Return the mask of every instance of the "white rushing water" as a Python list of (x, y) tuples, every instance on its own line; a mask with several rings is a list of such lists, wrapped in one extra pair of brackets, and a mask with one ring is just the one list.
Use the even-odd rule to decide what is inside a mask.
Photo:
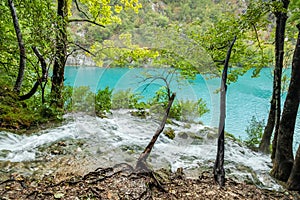
[[(103, 119), (83, 114), (69, 114), (65, 117), (68, 118), (67, 122), (59, 127), (42, 131), (36, 134), (22, 136), (7, 132), (0, 132), (0, 160), (13, 162), (34, 161), (42, 158), (41, 147), (53, 143), (64, 140), (84, 140), (84, 145), (79, 148), (80, 152), (84, 152), (89, 156), (96, 160), (104, 166), (111, 166), (115, 164), (125, 162), (134, 165), (139, 155), (152, 137), (159, 124), (159, 120), (154, 117), (148, 117), (145, 119), (131, 116), (128, 110), (119, 110), (114, 112), (106, 118)], [(162, 167), (169, 168), (173, 171), (180, 167), (184, 168), (188, 175), (195, 177), (199, 176), (205, 169), (211, 171), (213, 166), (216, 155), (216, 132), (215, 130), (196, 123), (190, 124), (176, 121), (172, 124), (167, 124), (166, 127), (172, 128), (175, 132), (176, 137), (172, 140), (162, 134), (155, 145), (148, 162), (155, 170)], [(227, 175), (240, 181), (251, 180), (259, 186), (278, 190), (280, 187), (269, 175), (271, 161), (269, 157), (252, 151), (244, 146), (227, 139), (225, 154), (225, 168)]]

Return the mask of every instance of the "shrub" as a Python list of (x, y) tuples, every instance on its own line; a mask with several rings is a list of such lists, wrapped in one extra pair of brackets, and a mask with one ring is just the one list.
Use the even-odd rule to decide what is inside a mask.
[(135, 109), (133, 108), (140, 109), (144, 109), (146, 106), (146, 104), (142, 102), (138, 102), (143, 98), (141, 95), (134, 93), (133, 93), (131, 89), (126, 89), (128, 90), (121, 90), (117, 92), (112, 95), (112, 109), (118, 109), (122, 108), (129, 109)]
[[(206, 104), (203, 99), (200, 98), (198, 101), (186, 100), (175, 100), (170, 110), (169, 117), (177, 120), (188, 121), (192, 121), (195, 119), (199, 118), (209, 111)], [(153, 110), (154, 113), (160, 113), (161, 111), (161, 106), (166, 109), (168, 102), (168, 95), (166, 87), (162, 87), (156, 92), (155, 96), (148, 102), (151, 106), (158, 105), (160, 106), (155, 106)]]
[(109, 89), (109, 87), (104, 88), (106, 89), (100, 90), (98, 91), (95, 98), (95, 112), (97, 116), (101, 116), (101, 117), (106, 114), (105, 113), (109, 112), (112, 107), (112, 100), (111, 102), (112, 96), (112, 91), (114, 90)]
[(189, 122), (194, 120), (195, 119), (202, 117), (205, 113), (209, 112), (209, 110), (207, 107), (207, 105), (201, 97), (198, 101), (188, 100), (180, 100), (179, 103), (181, 106), (181, 120), (183, 121), (187, 121)]
[(265, 121), (263, 120), (259, 120), (254, 116), (252, 116), (252, 117), (245, 131), (246, 131), (247, 135), (247, 139), (245, 140), (245, 144), (251, 148), (257, 148), (260, 142), (262, 137), (265, 124)]
[(90, 112), (94, 111), (95, 106), (94, 104), (95, 94), (92, 92), (91, 92), (89, 87), (87, 86), (79, 86), (81, 87), (73, 88), (73, 92), (71, 98), (72, 111), (86, 112)]

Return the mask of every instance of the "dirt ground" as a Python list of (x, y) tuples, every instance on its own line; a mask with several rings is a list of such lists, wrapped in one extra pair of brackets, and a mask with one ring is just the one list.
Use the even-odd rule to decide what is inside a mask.
[(229, 179), (226, 180), (226, 184), (224, 188), (220, 188), (214, 181), (211, 172), (205, 172), (197, 179), (186, 178), (182, 170), (178, 169), (174, 174), (163, 169), (153, 172), (135, 173), (132, 167), (127, 164), (119, 164), (109, 168), (99, 168), (82, 176), (70, 176), (63, 180), (58, 181), (51, 175), (45, 176), (41, 179), (34, 179), (16, 175), (0, 183), (0, 199), (115, 199), (198, 199), (259, 199), (300, 199), (300, 193), (287, 191), (283, 192), (270, 191), (257, 188), (256, 186), (243, 183), (239, 183)]

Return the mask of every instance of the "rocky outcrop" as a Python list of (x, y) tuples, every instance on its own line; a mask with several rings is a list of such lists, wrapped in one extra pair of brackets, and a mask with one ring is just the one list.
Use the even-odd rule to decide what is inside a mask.
[(84, 54), (73, 54), (69, 56), (66, 62), (66, 65), (71, 66), (96, 66), (96, 63), (91, 59), (93, 58)]

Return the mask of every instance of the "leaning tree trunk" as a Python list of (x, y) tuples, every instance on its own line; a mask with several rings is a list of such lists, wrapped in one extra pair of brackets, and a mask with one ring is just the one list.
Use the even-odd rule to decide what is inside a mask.
[(15, 7), (14, 6), (13, 0), (8, 0), (8, 3), (10, 8), (11, 14), (13, 21), (14, 27), (16, 34), (18, 42), (19, 47), (20, 59), (18, 75), (15, 83), (14, 90), (19, 95), (21, 88), (24, 77), (26, 62), (26, 55), (25, 46), (23, 40), (21, 31)]
[(224, 159), (224, 131), (225, 127), (226, 109), (226, 93), (227, 87), (226, 83), (227, 79), (227, 74), (229, 62), (230, 57), (233, 46), (236, 40), (236, 36), (230, 46), (228, 50), (227, 54), (222, 75), (221, 86), (220, 108), (220, 117), (218, 133), (219, 137), (218, 136), (218, 141), (217, 154), (213, 171), (215, 181), (222, 187), (225, 185), (225, 180)]
[(170, 110), (176, 95), (174, 92), (169, 99), (169, 100), (164, 116), (160, 125), (156, 131), (153, 137), (150, 142), (147, 146), (143, 152), (140, 156), (137, 162), (136, 166), (136, 170), (139, 171), (147, 171), (148, 169), (146, 161), (150, 154), (154, 145), (165, 126), (166, 121), (168, 117)]
[[(292, 67), (292, 71), (290, 83), (288, 90), (287, 96), (285, 102), (279, 129), (277, 143), (275, 158), (273, 163), (273, 167), (271, 173), (271, 175), (278, 179), (283, 181), (287, 181), (290, 175), (293, 165), (293, 138), (298, 109), (299, 105), (300, 97), (300, 89), (299, 84), (300, 86), (300, 23), (297, 27), (299, 31), (298, 36), (297, 42), (294, 53), (293, 58)], [(300, 169), (295, 169), (296, 171)]]
[(36, 92), (38, 88), (38, 86), (41, 86), (42, 90), (42, 103), (45, 103), (44, 94), (44, 87), (42, 83), (44, 82), (45, 84), (47, 83), (48, 73), (46, 62), (45, 60), (36, 47), (32, 47), (32, 48), (34, 52), (38, 58), (41, 65), (42, 71), (42, 77), (38, 77), (38, 78), (35, 83), (31, 90), (26, 94), (24, 95), (19, 96), (19, 100), (25, 100), (31, 98)]
[[(275, 11), (276, 20), (275, 43), (275, 66), (274, 73), (273, 88), (273, 92), (268, 120), (267, 125), (265, 128), (263, 136), (259, 147), (260, 151), (265, 153), (269, 153), (269, 148), (272, 135), (273, 131), (274, 130), (274, 138), (272, 144), (272, 153), (271, 158), (273, 159), (275, 155), (277, 143), (277, 137), (278, 133), (281, 114), (281, 81), (283, 64), (284, 52), (285, 26), (286, 27), (287, 14), (286, 11), (280, 11)], [(289, 0), (281, 0), (284, 9), (288, 9)], [(275, 131), (274, 127), (275, 125)]]
[(66, 30), (67, 26), (67, 4), (68, 0), (58, 0), (57, 13), (58, 17), (57, 28), (58, 29), (56, 39), (56, 51), (53, 69), (52, 81), (51, 94), (51, 105), (58, 107), (58, 108), (62, 108), (64, 103), (63, 101), (62, 92), (64, 85), (64, 73), (65, 63), (67, 55), (66, 42), (67, 44), (67, 34)]

